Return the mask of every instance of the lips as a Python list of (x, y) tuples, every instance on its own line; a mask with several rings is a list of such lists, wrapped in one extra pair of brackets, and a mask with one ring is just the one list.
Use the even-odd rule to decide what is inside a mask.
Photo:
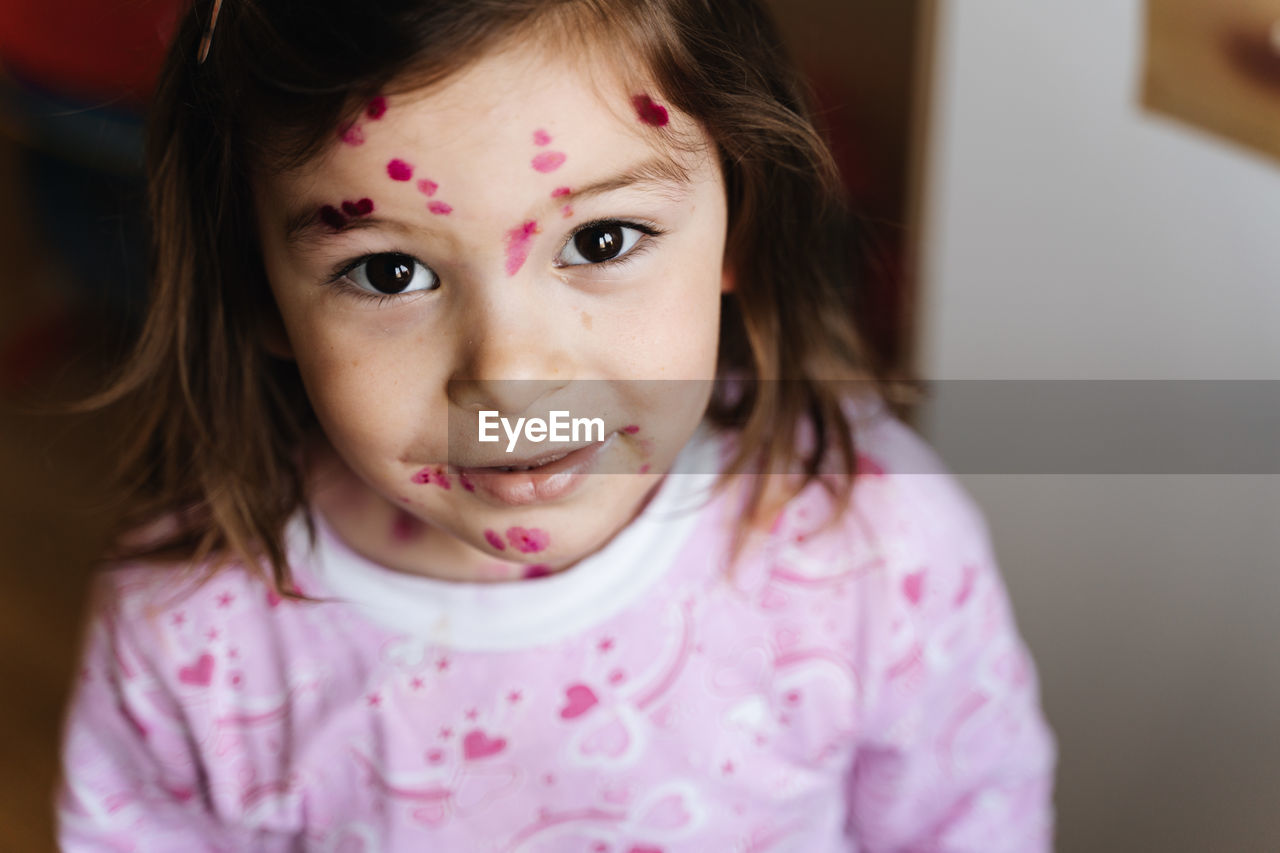
[(595, 467), (604, 450), (611, 444), (614, 437), (612, 433), (606, 440), (573, 448), (560, 448), (535, 456), (516, 459), (506, 458), (493, 465), (457, 467), (456, 470), (475, 486), (477, 494), (504, 505), (519, 506), (551, 501), (566, 496), (576, 489)]

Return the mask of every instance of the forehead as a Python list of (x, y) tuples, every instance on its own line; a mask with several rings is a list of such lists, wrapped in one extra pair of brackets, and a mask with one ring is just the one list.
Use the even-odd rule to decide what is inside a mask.
[(669, 160), (681, 170), (694, 171), (713, 148), (692, 119), (654, 104), (662, 100), (645, 81), (627, 73), (620, 62), (569, 56), (543, 48), (518, 45), (495, 51), (428, 88), (407, 91), (393, 85), (384, 103), (362, 113), (350, 134), (334, 128), (334, 142), (319, 157), (293, 171), (267, 178), (265, 189), (291, 195), (312, 190), (367, 195), (393, 189), (396, 180), (414, 183), (426, 180), (457, 198), (465, 197), (474, 210), (509, 199), (516, 191), (600, 178), (610, 170), (657, 157)]

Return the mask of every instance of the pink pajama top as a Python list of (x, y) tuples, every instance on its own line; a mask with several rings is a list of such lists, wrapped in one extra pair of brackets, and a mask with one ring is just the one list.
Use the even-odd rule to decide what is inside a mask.
[(642, 514), (598, 553), (559, 575), (510, 583), (455, 583), (394, 572), (356, 555), (321, 524), (314, 544), (299, 519), (289, 530), (290, 561), (301, 589), (321, 603), (283, 602), (246, 571), (228, 568), (199, 588), (172, 569), (126, 565), (103, 573), (91, 612), (84, 655), (65, 729), (64, 779), (57, 799), (59, 838), (65, 851), (459, 851), (463, 853), (827, 853), (857, 851), (1050, 851), (1056, 742), (1040, 709), (1037, 673), (1018, 630), (979, 512), (913, 432), (884, 416), (857, 430), (862, 470), (850, 509), (829, 525), (831, 501), (816, 483), (789, 503), (768, 534), (759, 534), (732, 570), (726, 556), (740, 505), (710, 486), (725, 443), (706, 434), (691, 442)]

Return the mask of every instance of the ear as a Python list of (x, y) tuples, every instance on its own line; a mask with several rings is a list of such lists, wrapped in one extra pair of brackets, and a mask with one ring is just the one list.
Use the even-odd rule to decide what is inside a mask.
[(264, 308), (258, 332), (259, 340), (265, 351), (271, 356), (284, 360), (293, 360), (295, 356), (282, 320), (282, 319), (272, 299)]

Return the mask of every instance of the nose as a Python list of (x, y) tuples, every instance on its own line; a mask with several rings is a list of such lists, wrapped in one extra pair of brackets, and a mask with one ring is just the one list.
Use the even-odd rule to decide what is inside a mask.
[(571, 350), (565, 339), (566, 325), (559, 320), (556, 300), (540, 295), (534, 281), (510, 280), (469, 304), (461, 321), (459, 356), (449, 379), (447, 393), (453, 405), (465, 411), (496, 410), (506, 415), (517, 415), (535, 410), (541, 401), (565, 387), (575, 378)]

